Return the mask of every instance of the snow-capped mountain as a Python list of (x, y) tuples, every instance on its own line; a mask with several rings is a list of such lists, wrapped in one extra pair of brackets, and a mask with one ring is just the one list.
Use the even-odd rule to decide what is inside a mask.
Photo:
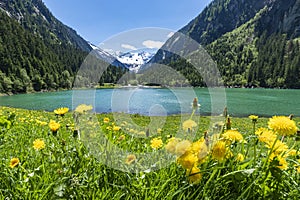
[(145, 64), (149, 61), (150, 61), (157, 51), (157, 49), (143, 48), (144, 49), (140, 49), (132, 51), (122, 54), (120, 54), (117, 58), (120, 62), (126, 65), (129, 70), (134, 72), (137, 73), (141, 66)]
[(93, 50), (91, 53), (92, 53), (98, 57), (100, 59), (106, 62), (111, 64), (112, 65), (119, 67), (124, 67), (128, 68), (129, 67), (125, 64), (121, 62), (117, 59), (117, 57), (106, 51), (105, 51), (98, 47), (90, 43), (89, 44)]
[(106, 51), (90, 43), (89, 43), (91, 47), (93, 50), (92, 52), (99, 58), (115, 66), (128, 68), (131, 71), (137, 73), (141, 66), (147, 63), (151, 60), (151, 59), (156, 53), (158, 49), (144, 48), (136, 50), (131, 51), (126, 53), (119, 52)]

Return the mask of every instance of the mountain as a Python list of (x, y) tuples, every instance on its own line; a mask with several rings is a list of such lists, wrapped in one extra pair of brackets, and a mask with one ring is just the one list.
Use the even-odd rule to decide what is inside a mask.
[[(268, 0), (214, 0), (194, 19), (181, 29), (178, 32), (183, 34), (191, 38), (200, 44), (204, 46), (209, 44), (217, 39), (226, 33), (232, 31), (236, 28), (245, 23), (255, 16), (258, 11), (268, 4)], [(164, 52), (163, 50), (159, 50), (152, 60), (151, 62), (159, 62), (165, 57), (170, 57), (168, 52)], [(177, 44), (175, 41), (177, 36), (176, 34), (168, 40), (165, 45), (168, 47), (163, 49), (172, 49), (172, 46), (176, 46)]]
[(87, 55), (81, 65), (79, 70), (77, 72), (76, 77), (73, 84), (73, 88), (93, 87), (104, 86), (104, 83), (117, 84), (115, 83), (122, 84), (128, 84), (129, 79), (132, 77), (127, 73), (128, 71), (127, 67), (122, 63), (117, 60), (114, 56), (98, 47), (92, 44), (90, 44), (93, 50)]
[(76, 31), (65, 25), (54, 17), (41, 0), (0, 0), (0, 8), (8, 14), (12, 18), (18, 21), (21, 26), (27, 30), (33, 33), (38, 37), (43, 38), (47, 43), (56, 44), (64, 43), (69, 44), (82, 50), (88, 52), (92, 49), (87, 42), (80, 36), (76, 32)]
[(264, 8), (251, 20), (245, 24), (231, 32), (224, 35), (206, 47), (216, 62), (219, 64), (219, 68), (224, 77), (225, 83), (230, 86), (250, 86), (292, 88), (300, 88), (300, 68), (300, 59), (299, 48), (300, 34), (299, 30), (300, 26), (299, 14), (300, 8), (300, 0), (295, 0), (288, 1), (278, 0), (273, 2), (270, 6)]
[[(299, 44), (300, 30), (300, 0), (247, 0), (214, 0), (200, 14), (186, 26), (178, 31), (191, 38), (202, 45), (207, 51), (216, 63), (226, 86), (249, 87), (269, 87), (300, 88), (300, 80), (296, 77), (300, 77), (300, 72), (299, 68), (300, 64)], [(179, 71), (188, 78), (190, 83), (194, 86), (204, 86), (205, 84), (186, 60), (177, 55), (172, 54), (168, 50), (180, 47), (186, 50), (185, 46), (179, 43), (178, 35), (174, 34), (157, 53), (150, 62), (166, 64)]]
[(0, 11), (0, 93), (22, 93), (34, 91), (49, 90), (61, 88), (71, 88), (74, 75), (87, 53), (79, 49), (65, 43), (57, 44), (50, 44), (45, 42), (42, 38), (38, 37), (30, 31), (25, 29), (14, 19), (10, 17), (6, 12)]
[(211, 4), (204, 9), (202, 13), (193, 20), (179, 31), (180, 32), (187, 35), (199, 43), (203, 45), (209, 44), (224, 34), (233, 30), (253, 18), (256, 14), (259, 11), (266, 5), (267, 5), (273, 0), (214, 0)]
[(101, 60), (105, 61), (107, 63), (111, 64), (111, 65), (123, 68), (127, 68), (127, 65), (124, 63), (119, 61), (117, 57), (113, 55), (106, 51), (105, 51), (98, 47), (90, 43), (90, 47), (94, 50), (91, 53)]
[(158, 49), (154, 49), (147, 48), (143, 49), (140, 49), (132, 51), (118, 55), (117, 58), (121, 63), (125, 64), (128, 69), (133, 72), (137, 73), (142, 65), (148, 63), (155, 54), (157, 50)]
[[(102, 62), (100, 50), (94, 51), (89, 58), (93, 61), (93, 67), (100, 66), (108, 66), (103, 73), (103, 76), (94, 83), (89, 83), (90, 78), (81, 76), (79, 80), (77, 74), (93, 47), (87, 42), (72, 29), (66, 26), (54, 17), (41, 0), (0, 0), (0, 93), (23, 93), (37, 91), (64, 89), (71, 89), (76, 78), (78, 79), (81, 86), (85, 86), (94, 85), (105, 82), (114, 83), (128, 70), (124, 69), (119, 69), (118, 65), (125, 66), (117, 61), (112, 63), (107, 60)], [(95, 74), (90, 68), (89, 71), (85, 70), (86, 75)]]

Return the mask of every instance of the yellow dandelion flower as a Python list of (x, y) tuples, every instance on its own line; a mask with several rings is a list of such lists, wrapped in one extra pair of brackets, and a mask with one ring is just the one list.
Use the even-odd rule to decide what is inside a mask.
[(118, 126), (114, 126), (113, 129), (113, 131), (118, 131), (122, 128)]
[(205, 142), (204, 138), (203, 137), (197, 141), (192, 143), (191, 147), (191, 151), (195, 153), (198, 153), (200, 150), (202, 143)]
[(105, 123), (109, 123), (110, 121), (110, 119), (106, 117), (103, 119), (104, 124)]
[(36, 150), (40, 150), (45, 148), (45, 144), (43, 140), (39, 139), (35, 139), (37, 140), (34, 140), (33, 144), (33, 148)]
[(225, 140), (230, 141), (233, 143), (235, 142), (239, 142), (243, 141), (243, 137), (241, 133), (236, 130), (228, 130), (222, 135)]
[(288, 164), (285, 158), (281, 156), (276, 156), (271, 160), (276, 159), (277, 160), (279, 165), (277, 166), (279, 169), (286, 170), (288, 169)]
[(254, 122), (257, 122), (257, 120), (259, 117), (255, 115), (250, 115), (249, 118), (250, 119)]
[(161, 134), (162, 130), (163, 129), (159, 128), (157, 130), (157, 134)]
[(54, 112), (57, 116), (58, 115), (62, 116), (68, 112), (69, 110), (70, 109), (66, 107), (62, 107), (62, 108), (55, 109)]
[(239, 162), (243, 162), (245, 158), (243, 154), (239, 153), (238, 154), (236, 158), (236, 161)]
[(168, 142), (165, 147), (166, 151), (172, 154), (175, 154), (176, 146), (179, 142), (179, 139), (178, 139), (174, 137), (173, 137), (169, 139)]
[(130, 133), (134, 133), (136, 131), (134, 129), (130, 129), (129, 131)]
[(272, 131), (265, 128), (259, 128), (255, 133), (257, 136), (258, 134), (258, 139), (261, 143), (262, 142), (269, 144), (272, 143), (277, 139), (277, 135)]
[(195, 166), (194, 165), (198, 162), (198, 159), (196, 155), (189, 151), (187, 151), (187, 152), (178, 158), (177, 161), (182, 167), (188, 170), (193, 169), (191, 168)]
[(200, 170), (198, 167), (194, 167), (190, 170), (187, 170), (188, 179), (190, 183), (196, 184), (200, 182), (202, 178), (202, 173), (201, 175)]
[(231, 149), (227, 147), (226, 150), (226, 154), (225, 158), (228, 159), (233, 157), (234, 156), (233, 152), (230, 150)]
[(18, 158), (12, 158), (10, 161), (9, 167), (10, 166), (12, 168), (16, 167), (20, 162)]
[(158, 149), (162, 147), (163, 143), (162, 139), (160, 138), (153, 138), (151, 141), (151, 145), (150, 146), (154, 149)]
[(219, 161), (221, 161), (225, 158), (226, 154), (226, 149), (227, 151), (226, 144), (224, 141), (217, 141), (214, 145), (212, 149), (212, 155), (213, 159), (215, 159)]
[(191, 148), (190, 148), (192, 152), (196, 155), (197, 155), (199, 162), (199, 164), (203, 162), (208, 154), (209, 152), (208, 153), (208, 148), (206, 144), (205, 140), (202, 136), (202, 138), (192, 144)]
[(50, 130), (53, 132), (58, 132), (56, 131), (60, 128), (60, 124), (54, 121), (55, 120), (50, 120), (49, 125)]
[(82, 104), (78, 106), (77, 106), (75, 110), (75, 112), (81, 113), (82, 114), (93, 109), (94, 108), (90, 105)]
[(183, 130), (185, 131), (189, 131), (193, 130), (193, 127), (194, 129), (197, 125), (198, 124), (194, 121), (190, 119), (188, 121), (187, 119), (184, 123), (183, 121)]
[(296, 168), (297, 172), (300, 173), (300, 166)]
[(297, 150), (293, 149), (291, 149), (288, 153), (289, 156), (296, 156), (297, 154)]
[(129, 165), (133, 163), (136, 159), (136, 156), (132, 154), (131, 154), (129, 155), (128, 155), (125, 161), (125, 163)]
[(191, 142), (187, 140), (183, 140), (183, 141), (177, 143), (175, 151), (175, 153), (178, 157), (179, 156), (183, 155), (186, 151), (188, 151), (192, 144)]
[(276, 140), (275, 146), (274, 143), (268, 143), (267, 142), (266, 147), (270, 149), (273, 147), (273, 152), (271, 153), (275, 153), (273, 154), (278, 155), (288, 151), (288, 146), (284, 143), (279, 140)]
[(121, 135), (118, 139), (118, 141), (122, 141), (125, 140), (125, 135)]
[(278, 134), (282, 136), (288, 136), (296, 134), (297, 130), (297, 127), (295, 121), (291, 120), (289, 117), (281, 116), (275, 116), (270, 119), (269, 120), (268, 125), (270, 129), (271, 129)]
[(208, 148), (205, 143), (203, 146), (203, 149), (199, 151), (198, 156), (198, 163), (201, 164), (205, 162), (208, 154), (209, 154)]
[(146, 136), (146, 135), (145, 131), (141, 131), (139, 132), (137, 131), (136, 133), (141, 136)]

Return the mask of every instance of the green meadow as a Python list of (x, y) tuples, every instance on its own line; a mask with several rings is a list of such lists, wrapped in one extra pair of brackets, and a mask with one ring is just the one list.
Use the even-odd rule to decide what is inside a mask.
[[(175, 115), (164, 117), (151, 117), (134, 114), (93, 114), (88, 111), (92, 108), (84, 106), (74, 111), (60, 109), (55, 112), (35, 111), (4, 107), (0, 107), (0, 199), (255, 199), (300, 199), (300, 174), (299, 127), (300, 118), (284, 117), (262, 118), (254, 116), (247, 118), (232, 118), (226, 113), (212, 123), (212, 117), (208, 116), (186, 115), (187, 116)], [(159, 122), (163, 121), (161, 127), (149, 126), (152, 121)]]

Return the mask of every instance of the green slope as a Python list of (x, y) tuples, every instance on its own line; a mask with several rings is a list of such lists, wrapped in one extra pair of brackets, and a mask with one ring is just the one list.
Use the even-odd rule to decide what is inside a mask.
[[(178, 32), (186, 33), (185, 34), (201, 44), (211, 56), (216, 63), (226, 86), (249, 87), (265, 87), (300, 88), (300, 72), (299, 68), (300, 64), (299, 44), (300, 30), (300, 0), (294, 0), (287, 1), (281, 0), (264, 1), (256, 0), (249, 1), (239, 0), (215, 0), (197, 17), (186, 26)], [(155, 63), (159, 63), (166, 64), (177, 70), (186, 77), (191, 85), (196, 86), (201, 86), (205, 85), (200, 76), (187, 61), (169, 52), (161, 49), (150, 62)], [(164, 49), (172, 49), (179, 46), (177, 35), (165, 43)]]
[(70, 88), (76, 69), (78, 69), (87, 53), (70, 45), (62, 44), (46, 44), (43, 39), (26, 30), (15, 20), (11, 18), (4, 12), (0, 10), (0, 92), (5, 93), (14, 92), (12, 93), (28, 92), (34, 90), (39, 91), (43, 89), (47, 89)]

